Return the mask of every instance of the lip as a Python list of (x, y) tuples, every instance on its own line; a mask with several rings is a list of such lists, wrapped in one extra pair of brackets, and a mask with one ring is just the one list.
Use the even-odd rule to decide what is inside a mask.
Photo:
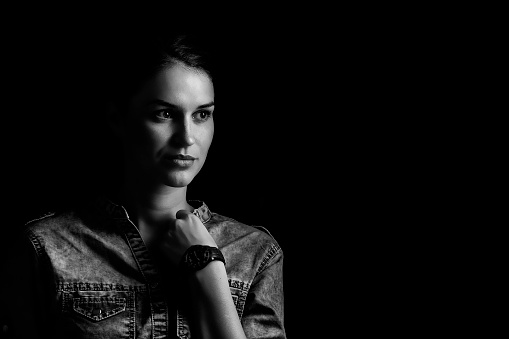
[(175, 166), (183, 168), (187, 168), (192, 166), (194, 162), (197, 158), (187, 155), (177, 154), (179, 155), (168, 155), (163, 158), (166, 163), (172, 165), (170, 166)]
[(189, 155), (179, 154), (175, 155), (167, 155), (164, 157), (165, 159), (174, 160), (196, 160), (196, 158)]

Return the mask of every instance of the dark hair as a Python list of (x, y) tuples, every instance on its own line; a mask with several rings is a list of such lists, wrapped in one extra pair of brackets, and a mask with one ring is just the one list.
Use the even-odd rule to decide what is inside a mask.
[(205, 33), (173, 31), (163, 32), (153, 32), (139, 31), (134, 33), (123, 32), (121, 36), (113, 36), (114, 41), (110, 46), (110, 54), (107, 58), (107, 67), (105, 71), (107, 78), (104, 95), (120, 107), (126, 104), (127, 100), (135, 93), (144, 82), (159, 71), (176, 63), (181, 63), (187, 66), (204, 72), (213, 80), (215, 76), (214, 62), (212, 53), (213, 49), (213, 38)]

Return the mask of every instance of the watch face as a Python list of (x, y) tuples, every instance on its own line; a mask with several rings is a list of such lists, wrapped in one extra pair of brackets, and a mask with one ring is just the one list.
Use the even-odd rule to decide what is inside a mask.
[(193, 245), (185, 253), (183, 260), (184, 265), (187, 270), (199, 270), (206, 266), (210, 262), (214, 260), (219, 260), (225, 263), (224, 258), (222, 254), (219, 249), (213, 247), (197, 245)]
[(185, 259), (188, 266), (189, 267), (195, 269), (199, 269), (205, 266), (210, 260), (210, 251), (208, 248), (202, 247), (197, 247), (192, 250), (193, 251), (188, 251), (186, 256)]

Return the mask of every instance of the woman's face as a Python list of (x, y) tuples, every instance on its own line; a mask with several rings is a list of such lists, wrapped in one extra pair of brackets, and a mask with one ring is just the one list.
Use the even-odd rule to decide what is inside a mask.
[(138, 175), (144, 176), (147, 180), (155, 180), (168, 186), (181, 187), (188, 185), (198, 173), (204, 164), (214, 133), (213, 113), (214, 109), (214, 90), (212, 82), (207, 74), (198, 70), (177, 63), (161, 71), (149, 80), (131, 100), (128, 106), (127, 119), (121, 124), (121, 134), (127, 157), (127, 164)]

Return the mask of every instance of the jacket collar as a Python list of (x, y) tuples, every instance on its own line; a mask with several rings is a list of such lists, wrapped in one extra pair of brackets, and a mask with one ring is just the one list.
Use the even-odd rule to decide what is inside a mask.
[[(94, 204), (94, 208), (100, 215), (108, 217), (112, 219), (130, 219), (126, 209), (121, 205), (114, 202), (106, 197), (102, 196), (95, 199)], [(192, 213), (200, 218), (200, 219), (204, 224), (208, 222), (211, 218), (212, 214), (207, 205), (203, 201), (197, 200), (188, 200), (188, 202), (194, 209)]]

